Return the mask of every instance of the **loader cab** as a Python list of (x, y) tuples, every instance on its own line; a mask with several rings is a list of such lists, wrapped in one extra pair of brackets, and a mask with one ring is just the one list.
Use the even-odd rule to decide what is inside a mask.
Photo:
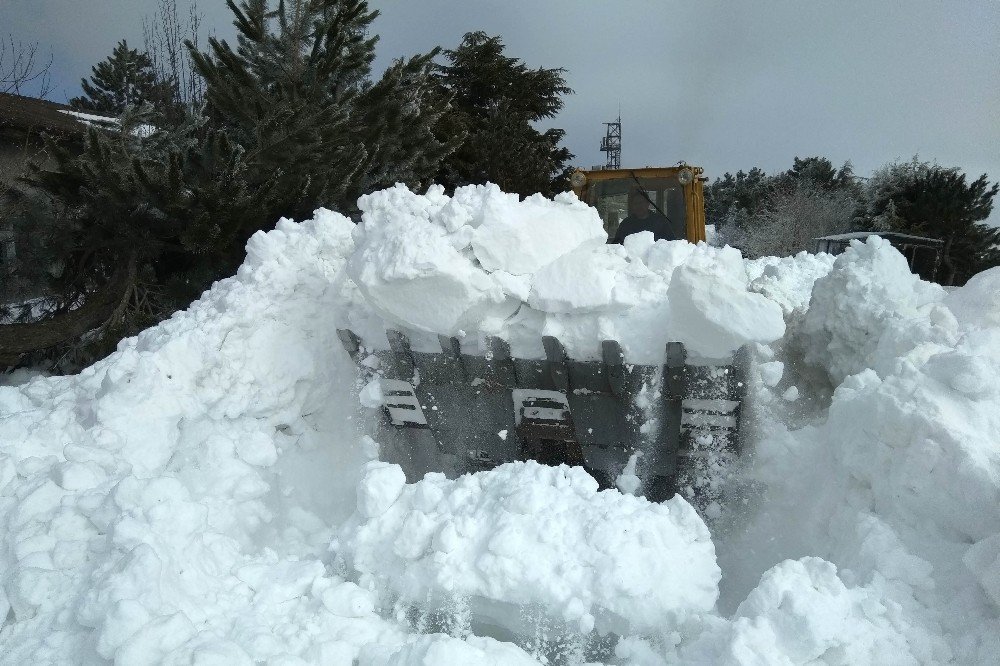
[(630, 193), (635, 206), (635, 193), (641, 190), (649, 208), (656, 214), (661, 214), (674, 224), (685, 230), (684, 237), (694, 243), (706, 240), (702, 168), (682, 164), (678, 167), (605, 170), (576, 170), (571, 177), (571, 183), (578, 198), (596, 208), (604, 223), (604, 227), (610, 238), (614, 237), (620, 224), (630, 213)]

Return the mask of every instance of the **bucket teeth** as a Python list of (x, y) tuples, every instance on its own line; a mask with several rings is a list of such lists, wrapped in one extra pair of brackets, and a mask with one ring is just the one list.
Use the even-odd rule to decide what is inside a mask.
[(617, 340), (602, 341), (600, 360), (572, 359), (560, 339), (548, 335), (541, 339), (544, 358), (513, 357), (509, 343), (498, 337), (485, 338), (482, 352), (468, 353), (456, 337), (438, 336), (439, 351), (417, 351), (404, 331), (386, 330), (388, 348), (373, 349), (351, 330), (339, 329), (337, 335), (367, 381), (377, 380), (381, 383), (382, 417), (368, 429), (381, 445), (384, 459), (400, 464), (412, 482), (428, 472), (443, 472), (451, 476), (477, 471), (515, 460), (533, 459), (546, 464), (582, 465), (604, 486), (612, 485), (633, 452), (642, 451), (639, 474), (647, 498), (661, 501), (681, 489), (699, 506), (715, 500), (715, 487), (705, 479), (737, 454), (749, 355), (744, 347), (731, 358), (709, 364), (690, 361), (681, 342), (666, 343), (662, 365), (633, 364)]

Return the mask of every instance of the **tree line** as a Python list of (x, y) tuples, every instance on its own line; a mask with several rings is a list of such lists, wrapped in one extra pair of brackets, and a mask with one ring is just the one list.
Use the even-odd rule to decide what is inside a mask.
[[(184, 41), (185, 52), (154, 55), (122, 43), (82, 81), (83, 94), (70, 101), (77, 110), (119, 118), (117, 125), (89, 127), (82, 142), (51, 142), (54, 163), (39, 165), (4, 195), (18, 238), (16, 270), (25, 281), (45, 286), (47, 312), (39, 320), (36, 303), (20, 312), (10, 303), (0, 333), (0, 365), (29, 362), (56, 365), (61, 371), (79, 368), (113, 349), (117, 341), (161, 320), (190, 303), (215, 280), (233, 273), (240, 263), (247, 238), (283, 217), (302, 219), (323, 205), (353, 216), (359, 195), (401, 182), (418, 189), (436, 181), (449, 187), (493, 181), (509, 192), (553, 194), (565, 189), (571, 153), (562, 145), (563, 130), (535, 127), (561, 110), (563, 96), (571, 92), (560, 68), (533, 68), (506, 54), (502, 38), (479, 32), (467, 33), (457, 47), (394, 60), (379, 77), (373, 71), (378, 39), (370, 27), (378, 14), (363, 0), (227, 0), (238, 33), (234, 44), (212, 37), (203, 51), (192, 38)], [(174, 13), (168, 45), (178, 45), (179, 24)]]
[(784, 256), (815, 249), (815, 237), (854, 231), (892, 231), (944, 240), (939, 281), (947, 285), (959, 285), (978, 272), (1000, 264), (1000, 229), (985, 224), (1000, 185), (989, 182), (985, 174), (970, 182), (959, 168), (947, 167), (914, 158), (884, 165), (867, 178), (856, 177), (849, 162), (837, 168), (826, 157), (795, 158), (791, 169), (771, 176), (759, 168), (725, 174), (705, 187), (706, 222), (715, 225), (723, 241), (741, 248), (748, 256)]

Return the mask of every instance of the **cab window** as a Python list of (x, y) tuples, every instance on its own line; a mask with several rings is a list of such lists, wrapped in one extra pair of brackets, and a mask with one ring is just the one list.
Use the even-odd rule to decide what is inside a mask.
[(598, 210), (609, 238), (614, 237), (620, 223), (628, 214), (628, 206), (629, 192), (641, 188), (652, 204), (650, 208), (659, 212), (682, 227), (686, 226), (686, 209), (684, 203), (683, 187), (676, 178), (636, 178), (627, 177), (591, 182), (587, 194), (587, 202)]

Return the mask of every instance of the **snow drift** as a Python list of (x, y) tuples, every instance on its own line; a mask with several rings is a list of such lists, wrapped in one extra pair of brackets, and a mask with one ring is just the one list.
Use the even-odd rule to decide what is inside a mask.
[[(0, 386), (0, 608), (2, 663), (427, 664), (613, 663), (618, 664), (995, 663), (1000, 638), (1000, 268), (985, 272), (951, 293), (919, 281), (890, 246), (873, 238), (842, 255), (744, 261), (736, 251), (632, 237), (625, 247), (606, 247), (588, 209), (569, 197), (521, 202), (488, 187), (417, 196), (398, 187), (363, 199), (364, 222), (357, 227), (329, 210), (250, 239), (246, 264), (186, 311), (120, 345), (117, 352), (75, 377), (36, 378), (20, 386)], [(754, 340), (758, 362), (751, 394), (758, 423), (746, 470), (713, 535), (683, 498), (661, 505), (596, 487), (582, 471), (517, 463), (454, 481), (433, 475), (409, 486), (354, 426), (368, 415), (358, 403), (354, 366), (335, 338), (336, 327), (349, 327), (375, 340), (387, 323), (415, 332), (456, 334), (473, 346), (485, 335), (506, 335), (518, 353), (534, 353), (539, 333), (558, 335), (577, 356), (595, 353), (600, 339), (618, 338), (632, 358), (661, 354), (664, 340), (680, 339), (707, 357)]]

